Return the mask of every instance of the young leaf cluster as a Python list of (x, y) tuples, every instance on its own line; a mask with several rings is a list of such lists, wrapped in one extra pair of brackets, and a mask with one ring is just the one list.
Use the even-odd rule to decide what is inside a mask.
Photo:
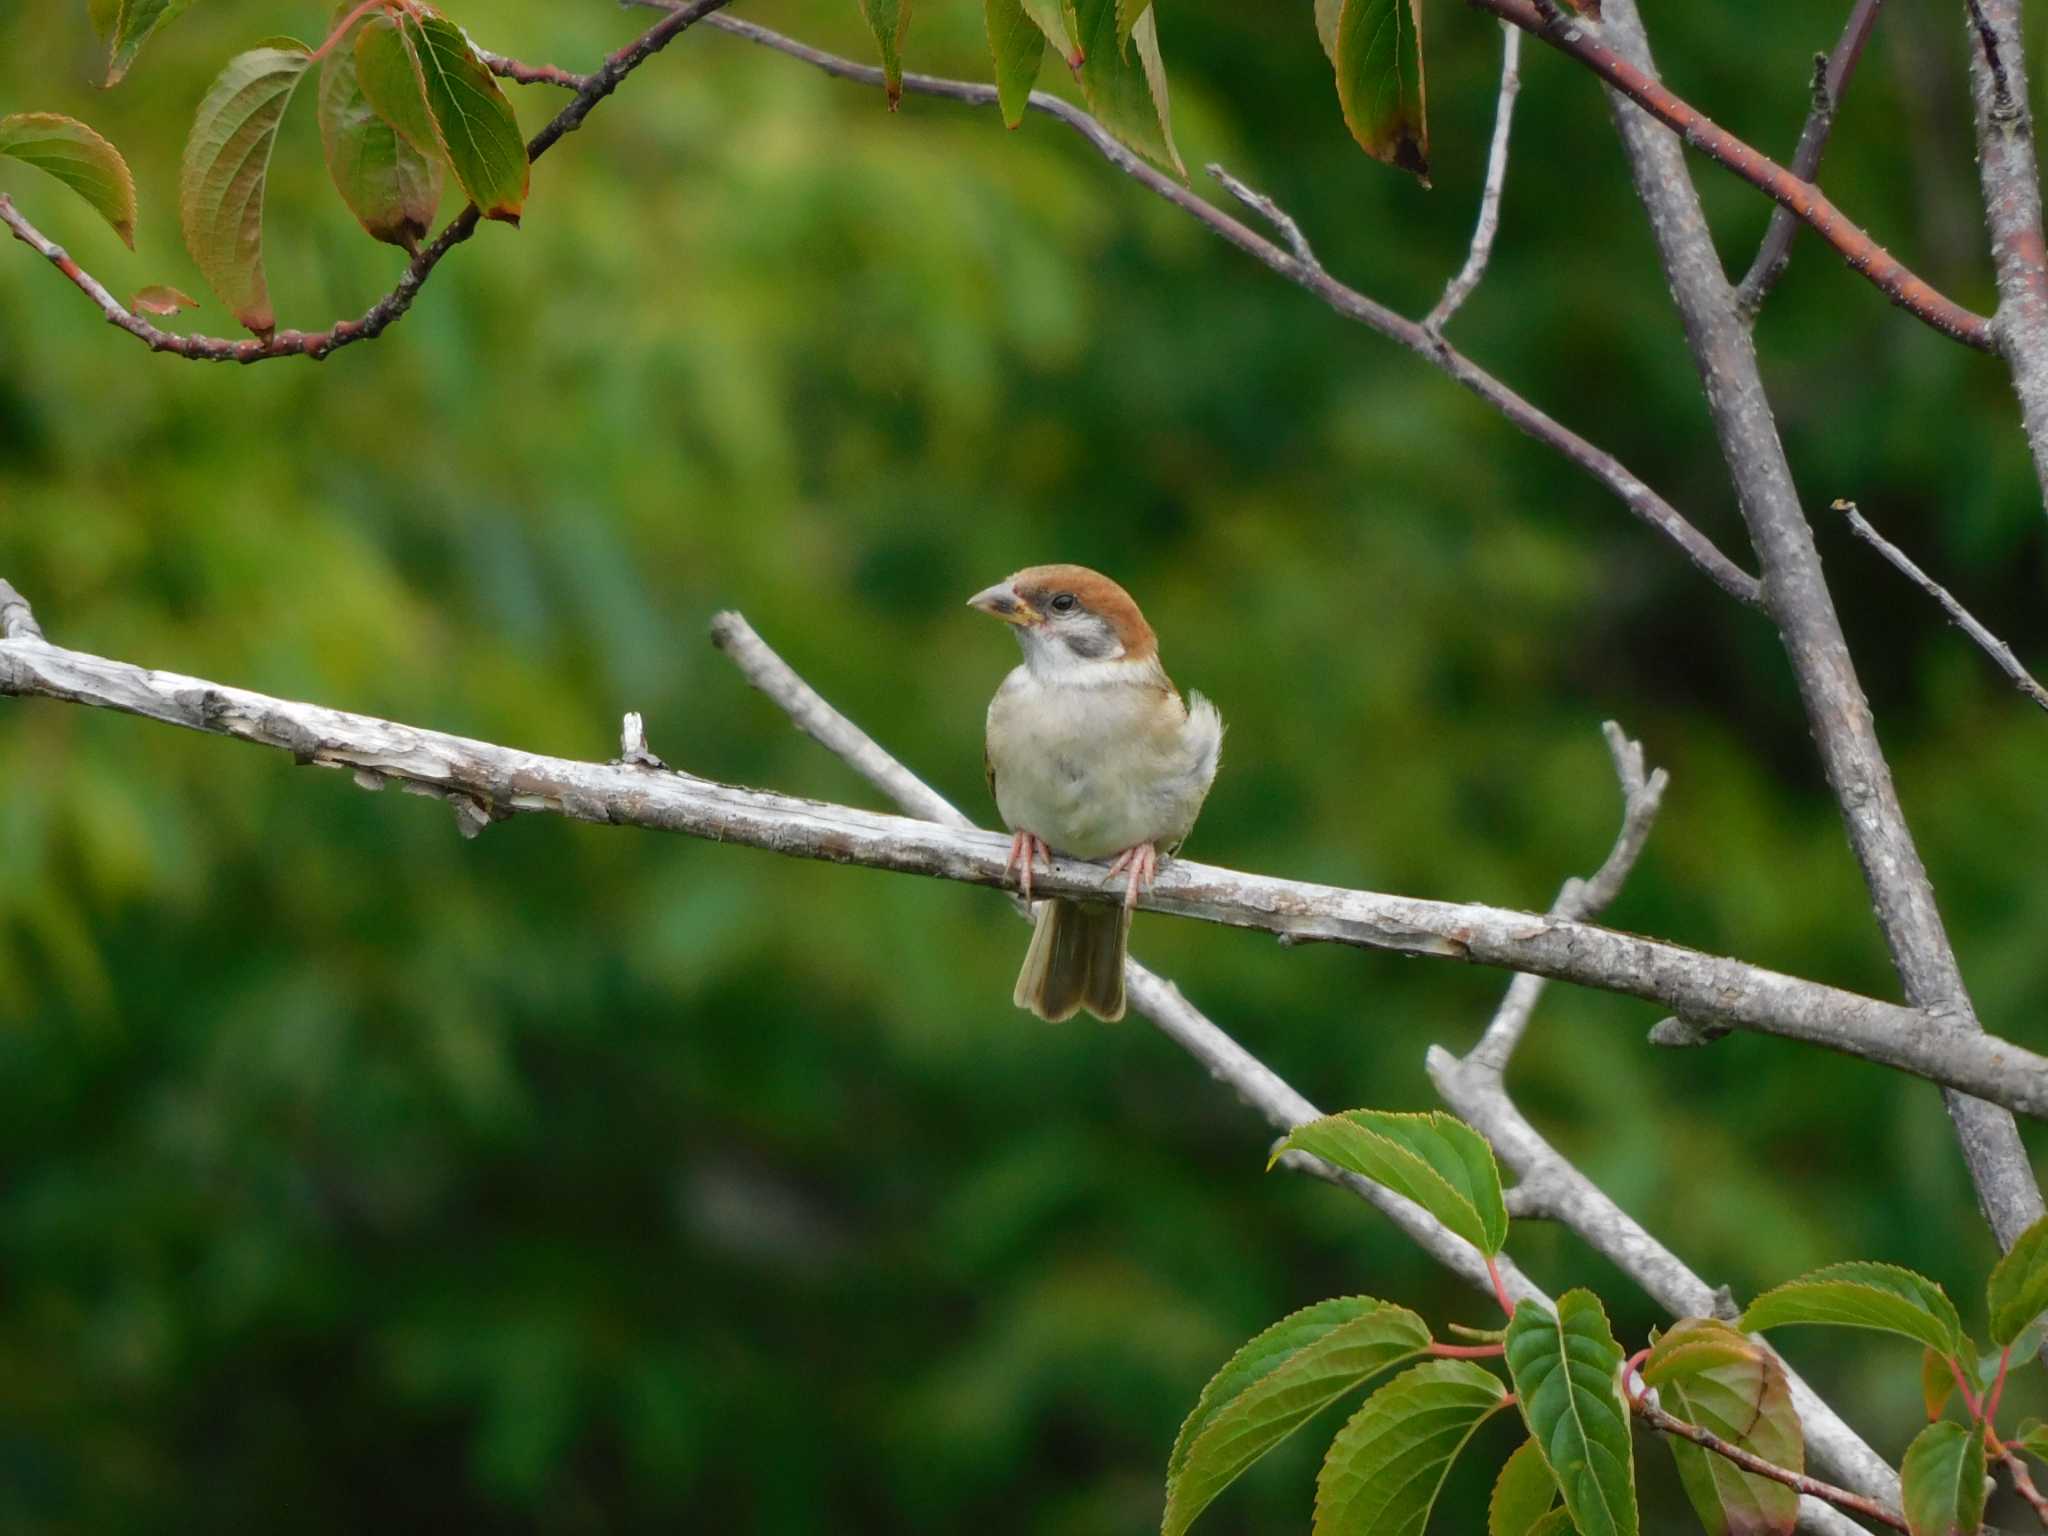
[(200, 105), (182, 163), (180, 211), (186, 244), (209, 284), (245, 327), (264, 337), (275, 327), (262, 253), (262, 211), (270, 158), (283, 115), (312, 64), (322, 64), (317, 107), (328, 170), (341, 196), (370, 236), (415, 251), (439, 205), (445, 169), (485, 217), (517, 223), (528, 189), (527, 151), (510, 103), (464, 32), (424, 0), (371, 0), (337, 8), (332, 34), (317, 50), (291, 39), (276, 39), (229, 60)]
[[(1510, 1230), (1498, 1168), (1483, 1137), (1452, 1116), (1353, 1110), (1299, 1126), (1273, 1154), (1308, 1153), (1404, 1196), (1477, 1249), (1495, 1276), (1507, 1327), (1498, 1333), (1453, 1329), (1480, 1344), (1440, 1342), (1414, 1312), (1365, 1296), (1334, 1298), (1284, 1318), (1242, 1347), (1206, 1386), (1175, 1441), (1167, 1471), (1163, 1536), (1180, 1536), (1244, 1470), (1320, 1412), (1383, 1377), (1331, 1440), (1318, 1478), (1313, 1536), (1415, 1536), (1424, 1529), (1452, 1464), (1488, 1417), (1514, 1406), (1529, 1434), (1500, 1470), (1488, 1509), (1487, 1536), (1639, 1536), (1631, 1422), (1638, 1415), (1665, 1433), (1684, 1492), (1709, 1536), (1790, 1536), (1805, 1492), (1869, 1513), (1875, 1506), (1805, 1476), (1803, 1435), (1783, 1365), (1754, 1334), (1795, 1323), (1847, 1326), (1902, 1336), (1920, 1345), (1930, 1423), (1907, 1448), (1901, 1467), (1904, 1513), (1886, 1517), (1913, 1536), (1975, 1536), (1983, 1521), (1987, 1466), (2003, 1464), (2020, 1492), (2048, 1515), (2020, 1460), (2021, 1452), (2048, 1459), (2048, 1426), (2025, 1423), (2007, 1440), (1997, 1432), (1997, 1411), (2009, 1369), (2035, 1359), (2048, 1324), (2048, 1220), (2027, 1232), (1991, 1275), (1985, 1301), (1994, 1353), (1980, 1354), (1940, 1285), (1896, 1266), (1858, 1261), (1825, 1267), (1759, 1296), (1738, 1322), (1683, 1318), (1627, 1358), (1596, 1296), (1574, 1289), (1553, 1307), (1500, 1292), (1496, 1264)], [(1942, 1416), (1953, 1399), (1965, 1409), (1960, 1420)]]
[[(426, 0), (341, 0), (326, 40), (316, 48), (291, 37), (274, 38), (227, 61), (198, 106), (181, 162), (179, 212), (185, 244), (209, 285), (246, 328), (267, 339), (276, 323), (263, 256), (263, 212), (272, 151), (284, 116), (309, 70), (320, 65), (317, 109), (328, 172), (343, 200), (370, 236), (416, 253), (440, 206), (445, 176), (451, 175), (483, 217), (517, 224), (529, 186), (529, 156), (516, 116), (486, 62), (463, 30)], [(25, 112), (0, 118), (0, 154), (36, 166), (67, 184), (101, 213), (132, 248), (137, 217), (134, 181), (119, 151), (88, 126), (65, 116)], [(109, 48), (108, 86), (122, 80), (149, 36), (187, 7), (189, 0), (92, 0), (89, 15)], [(154, 284), (135, 295), (134, 307), (146, 313), (170, 314), (194, 302), (174, 289)]]

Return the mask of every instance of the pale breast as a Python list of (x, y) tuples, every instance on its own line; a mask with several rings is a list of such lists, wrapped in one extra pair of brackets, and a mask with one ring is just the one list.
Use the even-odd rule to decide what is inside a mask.
[(1022, 666), (1010, 675), (991, 703), (988, 714), (988, 742), (998, 808), (1008, 827), (1032, 831), (1060, 851), (1081, 858), (1103, 858), (1145, 841), (1171, 847), (1189, 832), (1214, 776), (1222, 727), (1213, 707), (1197, 695), (1191, 709), (1170, 688), (1147, 682), (1091, 687), (1041, 682)]

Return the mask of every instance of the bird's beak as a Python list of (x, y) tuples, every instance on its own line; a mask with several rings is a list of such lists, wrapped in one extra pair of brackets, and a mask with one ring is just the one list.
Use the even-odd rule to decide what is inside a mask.
[(1010, 624), (1018, 626), (1034, 625), (1043, 621), (1043, 615), (1019, 596), (1008, 582), (1002, 582), (983, 590), (968, 600), (968, 606), (984, 611)]

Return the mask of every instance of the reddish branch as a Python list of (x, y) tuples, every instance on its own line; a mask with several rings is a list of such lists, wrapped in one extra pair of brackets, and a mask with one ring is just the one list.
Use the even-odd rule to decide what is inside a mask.
[(1777, 1465), (1700, 1427), (1679, 1419), (1644, 1398), (1630, 1395), (1629, 1404), (1634, 1413), (1652, 1428), (1690, 1441), (1753, 1474), (1781, 1484), (1854, 1515), (1902, 1532), (1910, 1529), (1903, 1516), (1880, 1502)]
[(513, 58), (478, 48), (477, 55), (495, 75), (522, 84), (532, 85), (545, 84), (579, 92), (590, 88), (592, 77), (575, 73), (550, 64), (528, 64)]
[(1469, 0), (1472, 5), (1520, 27), (1582, 63), (1683, 140), (1766, 193), (1835, 248), (1852, 268), (1884, 292), (1893, 302), (1937, 330), (1981, 351), (1998, 351), (1990, 320), (1956, 304), (1908, 269), (1852, 221), (1816, 187), (1719, 126), (1603, 42), (1586, 23), (1559, 17), (1547, 20), (1536, 0)]
[[(340, 321), (326, 331), (280, 330), (267, 340), (186, 335), (166, 331), (133, 314), (100, 283), (24, 218), (7, 197), (0, 195), (0, 219), (22, 243), (41, 254), (101, 309), (109, 323), (139, 339), (152, 350), (204, 361), (254, 363), (281, 357), (304, 356), (319, 360), (346, 346), (376, 337), (407, 313), (420, 289), (447, 253), (476, 233), (480, 215), (474, 204), (465, 207), (409, 262), (393, 289), (355, 321)], [(574, 98), (528, 142), (528, 159), (536, 160), (581, 122), (625, 77), (696, 22), (722, 8), (731, 0), (693, 0), (672, 10), (587, 77), (581, 77)], [(557, 81), (541, 66), (518, 66), (541, 71), (535, 77), (566, 85), (570, 76)]]
[[(1791, 174), (1810, 182), (1815, 179), (1846, 88), (1873, 29), (1883, 0), (1857, 0), (1832, 54), (1816, 61), (1812, 105), (1790, 163)], [(1737, 290), (1737, 305), (1744, 313), (1753, 317), (1786, 268), (1798, 221), (1789, 209), (1781, 205), (1774, 210), (1756, 256)]]

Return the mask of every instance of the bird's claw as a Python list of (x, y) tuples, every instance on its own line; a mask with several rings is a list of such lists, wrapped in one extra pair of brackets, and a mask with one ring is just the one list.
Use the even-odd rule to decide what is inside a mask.
[(1004, 873), (1006, 879), (1015, 871), (1022, 895), (1027, 901), (1033, 899), (1033, 864), (1042, 860), (1049, 874), (1052, 870), (1052, 857), (1049, 845), (1029, 831), (1019, 830), (1014, 832)]
[(1141, 890), (1149, 890), (1156, 875), (1159, 858), (1156, 845), (1144, 842), (1126, 850), (1117, 856), (1109, 867), (1108, 878), (1113, 880), (1121, 876), (1126, 877), (1124, 904), (1125, 908), (1134, 908)]

